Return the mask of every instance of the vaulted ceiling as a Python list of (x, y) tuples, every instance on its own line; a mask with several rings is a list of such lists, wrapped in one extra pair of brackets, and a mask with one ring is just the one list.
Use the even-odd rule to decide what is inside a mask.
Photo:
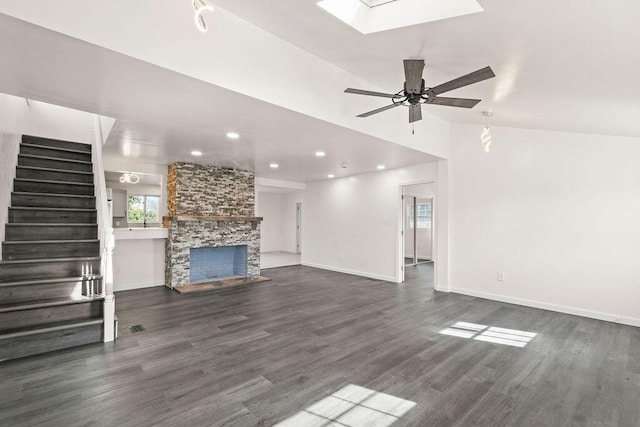
[[(4, 61), (0, 76), (0, 91), (107, 115), (119, 119), (108, 145), (113, 155), (124, 155), (125, 144), (138, 161), (160, 162), (189, 159), (191, 149), (203, 150), (207, 162), (253, 169), (266, 177), (304, 181), (323, 179), (329, 173), (353, 174), (373, 171), (379, 162), (395, 168), (448, 157), (449, 122), (486, 124), (482, 110), (493, 109), (491, 124), (527, 128), (636, 136), (640, 135), (637, 75), (640, 71), (634, 43), (640, 36), (634, 17), (640, 16), (640, 4), (627, 0), (614, 3), (540, 0), (536, 2), (479, 0), (484, 12), (392, 30), (363, 35), (316, 6), (316, 0), (212, 0), (218, 8), (208, 17), (210, 32), (203, 34), (194, 29), (191, 1), (153, 0), (88, 2), (80, 0), (4, 0), (0, 6), (0, 50)], [(425, 105), (425, 119), (411, 132), (404, 109), (395, 109), (369, 119), (356, 119), (354, 115), (384, 105), (385, 100), (342, 94), (346, 86), (391, 92), (399, 91), (403, 82), (402, 60), (406, 58), (425, 58), (425, 83), (432, 86), (490, 64), (498, 78), (452, 92), (453, 96), (483, 98), (473, 111)], [(241, 140), (232, 143), (223, 137), (228, 130), (241, 132)], [(316, 149), (328, 152), (322, 163), (312, 155)], [(354, 166), (347, 171), (336, 169), (343, 160)], [(279, 162), (279, 170), (270, 170), (269, 162)]]

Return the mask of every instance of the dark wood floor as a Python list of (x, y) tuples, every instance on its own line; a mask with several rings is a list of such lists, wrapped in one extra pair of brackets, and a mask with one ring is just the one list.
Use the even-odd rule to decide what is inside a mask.
[[(117, 295), (120, 335), (116, 343), (95, 345), (0, 364), (0, 426), (40, 425), (73, 426), (227, 425), (232, 426), (267, 426), (282, 421), (351, 383), (416, 403), (394, 425), (422, 426), (575, 426), (640, 426), (640, 329), (604, 322), (452, 294), (432, 291), (430, 263), (407, 272), (408, 283), (399, 285), (299, 266), (267, 270), (262, 273), (274, 281), (204, 294), (180, 295), (163, 288), (122, 292)], [(524, 348), (439, 333), (459, 321), (537, 333)], [(147, 330), (133, 335), (127, 328), (141, 323)]]

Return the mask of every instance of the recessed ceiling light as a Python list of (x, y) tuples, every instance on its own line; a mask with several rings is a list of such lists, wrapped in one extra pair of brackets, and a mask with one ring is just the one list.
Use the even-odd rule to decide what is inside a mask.
[(319, 157), (323, 157), (327, 154), (323, 151), (317, 151), (316, 153), (315, 151), (315, 156)]
[(276, 163), (271, 163), (269, 166), (274, 169), (278, 168), (280, 166)]
[(386, 168), (385, 165), (378, 165), (377, 168), (379, 170), (384, 170)]
[(193, 150), (192, 152), (191, 150), (191, 155), (196, 156), (201, 156), (203, 153), (201, 151), (197, 150)]
[(334, 174), (330, 174), (326, 176), (329, 178), (330, 178), (330, 179), (335, 177), (335, 175)]
[(229, 132), (226, 134), (227, 138), (232, 139), (239, 139), (240, 135), (238, 133), (234, 132)]

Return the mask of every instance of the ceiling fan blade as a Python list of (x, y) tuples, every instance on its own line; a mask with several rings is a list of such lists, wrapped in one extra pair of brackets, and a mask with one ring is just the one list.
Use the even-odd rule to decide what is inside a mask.
[(410, 106), (409, 111), (409, 123), (411, 123), (422, 120), (421, 104), (414, 104)]
[(431, 104), (456, 107), (465, 108), (472, 108), (476, 105), (482, 100), (478, 99), (456, 98), (443, 97), (436, 97), (432, 98), (429, 98), (426, 103)]
[(356, 89), (351, 88), (347, 88), (344, 92), (347, 93), (363, 95), (390, 98), (394, 98), (398, 96), (395, 94), (390, 94), (371, 91)]
[(360, 118), (368, 117), (375, 114), (394, 108), (399, 106), (403, 104), (399, 103), (397, 104), (393, 104), (382, 107), (359, 115), (356, 117), (362, 117)]
[(423, 71), (425, 64), (424, 60), (420, 59), (421, 60), (404, 60), (405, 79), (406, 87), (406, 91), (409, 93), (417, 94), (421, 93), (422, 89), (422, 79)]
[(436, 95), (469, 85), (495, 77), (495, 75), (491, 67), (486, 67), (476, 71), (455, 79), (432, 88), (428, 91), (429, 95)]

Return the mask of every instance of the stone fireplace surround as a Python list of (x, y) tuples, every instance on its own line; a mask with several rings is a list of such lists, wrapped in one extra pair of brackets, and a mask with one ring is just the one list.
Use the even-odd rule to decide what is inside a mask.
[(234, 169), (177, 162), (169, 165), (168, 178), (168, 198), (169, 216), (163, 218), (163, 226), (168, 228), (168, 238), (166, 243), (165, 272), (165, 285), (171, 288), (177, 288), (189, 284), (190, 268), (190, 250), (194, 248), (204, 248), (247, 245), (247, 276), (254, 277), (260, 275), (260, 231), (259, 224), (262, 219), (254, 216), (255, 206), (255, 176), (253, 172)]

